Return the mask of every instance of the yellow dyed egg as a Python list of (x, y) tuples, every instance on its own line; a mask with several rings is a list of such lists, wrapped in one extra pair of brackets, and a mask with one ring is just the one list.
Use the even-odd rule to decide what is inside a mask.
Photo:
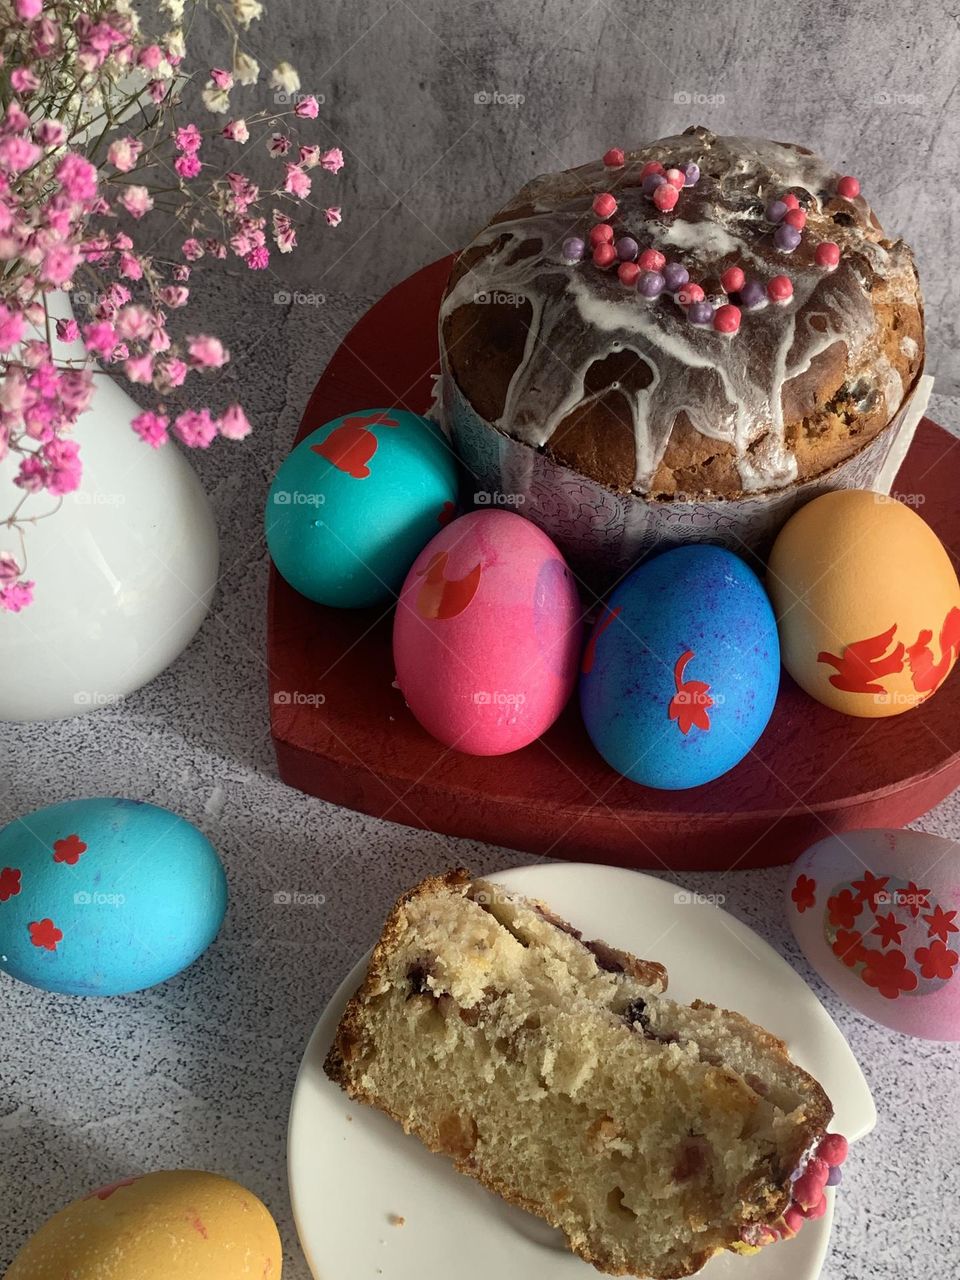
[(57, 1213), (23, 1246), (6, 1273), (4, 1280), (145, 1280), (280, 1280), (283, 1253), (277, 1228), (268, 1210), (252, 1193), (228, 1179), (210, 1173), (180, 1170), (127, 1179), (94, 1192)]
[(904, 502), (870, 491), (846, 490), (824, 494), (800, 509), (781, 530), (769, 558), (767, 586), (777, 616), (783, 665), (798, 684), (819, 701), (846, 714), (865, 717), (891, 716), (910, 709), (930, 697), (949, 675), (960, 647), (960, 585), (949, 555), (929, 525)]

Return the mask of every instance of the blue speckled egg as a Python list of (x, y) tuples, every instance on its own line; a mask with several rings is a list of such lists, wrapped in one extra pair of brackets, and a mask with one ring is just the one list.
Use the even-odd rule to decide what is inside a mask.
[(409, 568), (426, 543), (453, 517), (459, 483), (454, 456), (440, 429), (428, 419), (401, 409), (370, 409), (344, 415), (315, 430), (294, 448), (279, 468), (270, 490), (265, 515), (266, 538), (272, 559), (282, 577), (301, 594), (320, 603), (338, 607), (364, 607), (386, 603), (398, 594)]
[(779, 682), (780, 659), (776, 624), (772, 608), (758, 578), (742, 560), (723, 548), (701, 545), (672, 549), (641, 565), (613, 592), (596, 623), (584, 655), (580, 685), (581, 708), (588, 733), (599, 753), (615, 770), (634, 781), (659, 789), (682, 789), (706, 783), (733, 768), (757, 742), (772, 714)]
[(126, 799), (90, 798), (53, 805), (15, 820), (0, 830), (0, 970), (41, 989), (63, 994), (105, 996), (133, 992), (166, 980), (193, 962), (212, 942), (222, 924), (227, 902), (226, 878), (216, 852), (205, 836), (187, 821), (166, 809)]

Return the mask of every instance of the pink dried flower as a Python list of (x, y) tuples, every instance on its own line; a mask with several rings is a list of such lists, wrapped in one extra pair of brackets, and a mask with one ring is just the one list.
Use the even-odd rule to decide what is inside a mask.
[(265, 247), (261, 246), (251, 250), (245, 257), (246, 264), (250, 269), (255, 270), (265, 269), (268, 265), (269, 261), (269, 250)]
[(299, 163), (302, 167), (307, 169), (315, 167), (320, 163), (321, 155), (320, 147), (316, 145), (301, 145), (299, 148)]
[(136, 434), (146, 443), (154, 448), (158, 448), (167, 442), (168, 420), (162, 413), (150, 411), (144, 411), (132, 420), (131, 425)]
[(42, 0), (15, 0), (15, 9), (18, 17), (25, 22), (31, 22), (35, 19), (40, 16), (42, 9)]
[(184, 382), (189, 371), (188, 367), (184, 361), (175, 357), (166, 361), (162, 366), (158, 374), (158, 384), (162, 390), (170, 390), (180, 387)]
[(198, 335), (187, 338), (187, 345), (189, 356), (193, 364), (199, 367), (219, 368), (229, 361), (229, 355), (218, 338), (208, 335)]
[(22, 571), (20, 566), (15, 558), (9, 553), (4, 551), (0, 551), (0, 583), (7, 585), (19, 578)]
[(72, 279), (73, 273), (82, 258), (80, 252), (76, 245), (61, 243), (53, 245), (45, 252), (39, 274), (41, 279), (57, 287), (67, 286)]
[(324, 213), (327, 223), (332, 227), (339, 226), (342, 220), (342, 212), (340, 206), (335, 206), (324, 209)]
[(106, 357), (112, 354), (117, 344), (117, 335), (113, 325), (109, 321), (101, 320), (86, 325), (83, 329), (83, 341), (88, 351), (95, 356)]
[(207, 408), (197, 410), (185, 410), (175, 420), (173, 428), (175, 434), (187, 447), (208, 448), (217, 434), (217, 425)]
[(184, 241), (181, 247), (181, 251), (188, 261), (195, 261), (203, 257), (204, 251), (203, 247), (196, 238), (191, 237)]
[(67, 136), (65, 127), (60, 122), (52, 120), (43, 120), (37, 124), (34, 130), (34, 137), (37, 143), (46, 148), (56, 148), (63, 144)]
[(42, 461), (36, 454), (27, 454), (20, 462), (18, 473), (13, 482), (18, 487), (29, 493), (37, 493), (46, 487), (47, 473)]
[(76, 152), (69, 152), (63, 159), (56, 170), (55, 175), (68, 198), (77, 203), (85, 203), (93, 200), (97, 193), (97, 170), (87, 159)]
[(297, 165), (287, 163), (286, 168), (286, 177), (284, 185), (284, 191), (298, 198), (304, 198), (310, 194), (312, 185), (311, 180), (303, 170)]
[(140, 261), (137, 257), (124, 253), (119, 256), (118, 264), (118, 268), (120, 272), (125, 278), (137, 281), (143, 277), (143, 269)]
[(146, 187), (141, 185), (129, 185), (119, 197), (119, 202), (128, 213), (136, 219), (141, 218), (153, 208), (154, 201)]
[(181, 285), (170, 285), (162, 288), (160, 292), (160, 296), (163, 302), (172, 309), (177, 309), (186, 305), (189, 295), (189, 289)]
[(79, 457), (79, 445), (74, 441), (65, 439), (55, 438), (43, 446), (43, 455), (48, 467), (47, 490), (55, 496), (62, 496), (74, 491), (79, 487), (82, 475), (82, 467)]
[(189, 154), (197, 152), (202, 144), (202, 134), (193, 122), (178, 129), (175, 134), (175, 144), (178, 150)]
[(11, 174), (18, 174), (32, 167), (41, 157), (42, 153), (40, 148), (27, 138), (18, 136), (11, 136), (0, 140), (0, 169), (5, 170)]
[(201, 161), (196, 153), (186, 153), (179, 156), (174, 163), (174, 168), (181, 178), (188, 180), (195, 178), (201, 171)]
[(130, 381), (137, 384), (150, 385), (153, 380), (153, 357), (149, 352), (139, 355), (131, 356), (125, 361), (124, 370)]
[(280, 133), (273, 133), (268, 143), (268, 150), (271, 155), (275, 157), (284, 156), (289, 152), (291, 144), (288, 137)]
[(336, 147), (330, 149), (323, 153), (320, 159), (320, 163), (325, 170), (334, 173), (338, 173), (344, 166), (344, 157), (341, 149)]
[(162, 64), (164, 60), (164, 54), (160, 47), (156, 44), (150, 44), (141, 49), (137, 55), (137, 62), (138, 66), (147, 71), (156, 71)]
[(32, 603), (35, 585), (33, 581), (22, 580), (0, 589), (0, 608), (8, 612), (17, 613)]
[(143, 148), (143, 144), (137, 139), (130, 136), (114, 141), (108, 149), (107, 156), (109, 162), (118, 170), (125, 173), (130, 171), (135, 167)]
[(33, 92), (39, 87), (40, 81), (34, 72), (28, 68), (19, 67), (12, 71), (10, 78), (13, 90), (17, 93), (26, 96)]
[(0, 353), (7, 353), (22, 340), (24, 328), (23, 317), (21, 313), (8, 308), (4, 303), (0, 302)]
[(219, 420), (219, 432), (222, 437), (232, 440), (241, 440), (251, 433), (252, 427), (243, 410), (239, 404), (232, 404), (225, 412)]
[(131, 304), (122, 308), (117, 314), (115, 323), (117, 334), (123, 339), (136, 342), (146, 340), (154, 328), (154, 320), (148, 309), (136, 304)]
[(67, 319), (60, 319), (56, 321), (55, 329), (58, 338), (62, 341), (68, 343), (76, 342), (80, 336), (80, 331), (76, 321), (72, 318)]
[(228, 140), (240, 143), (246, 143), (249, 139), (249, 130), (245, 120), (241, 118), (229, 122), (222, 131), (222, 136)]
[(313, 96), (308, 96), (301, 99), (295, 106), (295, 115), (300, 118), (316, 119), (318, 115), (319, 108), (317, 99)]
[(233, 86), (234, 82), (233, 75), (229, 71), (219, 68), (213, 68), (210, 72), (210, 78), (217, 87), (222, 90), (229, 91)]

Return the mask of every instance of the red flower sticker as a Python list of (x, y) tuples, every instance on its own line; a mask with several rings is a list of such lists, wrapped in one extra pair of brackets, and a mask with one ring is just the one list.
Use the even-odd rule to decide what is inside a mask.
[(0, 902), (4, 902), (21, 892), (21, 872), (17, 869), (6, 867), (0, 870)]
[(104, 1201), (121, 1188), (131, 1185), (138, 1180), (136, 1177), (129, 1177), (105, 1186), (91, 1193), (85, 1199), (90, 1200), (95, 1198)]
[(859, 931), (849, 931), (842, 929), (838, 929), (832, 948), (833, 952), (842, 963), (848, 967), (852, 967), (864, 959), (865, 953), (862, 936)]
[(901, 936), (907, 926), (897, 920), (892, 911), (885, 916), (876, 915), (876, 925), (869, 931), (880, 938), (882, 948), (890, 945), (899, 946), (901, 942)]
[(791, 891), (791, 897), (799, 913), (802, 913), (809, 908), (813, 908), (816, 904), (816, 882), (802, 873)]
[(860, 903), (849, 889), (844, 889), (842, 892), (829, 898), (827, 903), (829, 915), (829, 922), (834, 926), (846, 929), (852, 929), (860, 913)]
[(907, 907), (913, 919), (917, 918), (921, 909), (929, 907), (929, 897), (932, 890), (920, 888), (911, 880), (905, 889), (898, 893), (898, 901)]
[(437, 518), (440, 525), (445, 526), (454, 519), (456, 510), (454, 502), (448, 500), (443, 505)]
[(80, 857), (88, 848), (87, 844), (81, 840), (77, 834), (72, 834), (53, 843), (53, 860), (57, 863), (65, 863), (69, 865), (76, 865)]
[(868, 870), (862, 879), (857, 881), (852, 881), (853, 888), (857, 890), (860, 902), (867, 902), (872, 910), (876, 910), (878, 894), (887, 887), (889, 876), (878, 877)]
[(63, 939), (63, 932), (56, 927), (51, 919), (46, 918), (38, 922), (32, 922), (28, 924), (28, 928), (32, 944), (36, 947), (45, 949), (52, 952), (56, 952), (57, 944)]
[(938, 939), (931, 942), (929, 946), (917, 948), (915, 952), (915, 959), (920, 964), (922, 976), (927, 979), (947, 979), (951, 978), (960, 958), (957, 952), (947, 948), (946, 943)]
[(674, 679), (676, 692), (668, 704), (668, 715), (671, 720), (676, 720), (680, 730), (685, 736), (694, 726), (705, 731), (710, 729), (709, 709), (714, 706), (714, 701), (709, 695), (710, 685), (704, 681), (684, 679), (685, 668), (694, 656), (694, 651), (688, 649), (678, 658), (674, 668)]
[(956, 909), (947, 913), (937, 904), (932, 914), (922, 917), (928, 926), (929, 937), (938, 937), (946, 944), (950, 932), (960, 932), (957, 925), (953, 923), (957, 913)]
[(902, 950), (881, 951), (867, 950), (863, 956), (865, 967), (861, 975), (865, 984), (876, 989), (885, 999), (897, 999), (902, 992), (914, 991), (918, 984), (917, 975), (907, 967), (907, 957)]

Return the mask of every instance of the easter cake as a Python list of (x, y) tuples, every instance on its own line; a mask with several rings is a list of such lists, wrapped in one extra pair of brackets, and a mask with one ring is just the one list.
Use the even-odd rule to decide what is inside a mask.
[(666, 970), (598, 941), (591, 941), (540, 904), (458, 871), (428, 879), (399, 900), (373, 953), (365, 980), (346, 1008), (324, 1068), (352, 1097), (378, 1107), (485, 1186), (563, 1230), (570, 1249), (606, 1273), (656, 1277), (689, 1276), (720, 1250), (750, 1253), (825, 1212), (824, 1186), (839, 1180), (835, 1170), (847, 1151), (843, 1138), (825, 1133), (833, 1111), (821, 1086), (791, 1061), (782, 1042), (741, 1016), (698, 1001), (686, 1006), (665, 997)]
[[(888, 239), (854, 178), (841, 176), (804, 147), (751, 138), (718, 137), (699, 126), (631, 152), (612, 149), (599, 161), (533, 179), (503, 208), (456, 259), (442, 304), (440, 320), (443, 413), (465, 460), (482, 482), (525, 493), (525, 514), (543, 523), (566, 551), (588, 532), (576, 524), (632, 526), (653, 520), (649, 507), (687, 505), (685, 530), (674, 520), (676, 537), (702, 536), (737, 522), (736, 505), (788, 493), (839, 468), (842, 484), (868, 488), (884, 453), (879, 442), (921, 375), (924, 353), (922, 302), (913, 255), (904, 241)], [(712, 505), (714, 529), (704, 524), (704, 503)]]

